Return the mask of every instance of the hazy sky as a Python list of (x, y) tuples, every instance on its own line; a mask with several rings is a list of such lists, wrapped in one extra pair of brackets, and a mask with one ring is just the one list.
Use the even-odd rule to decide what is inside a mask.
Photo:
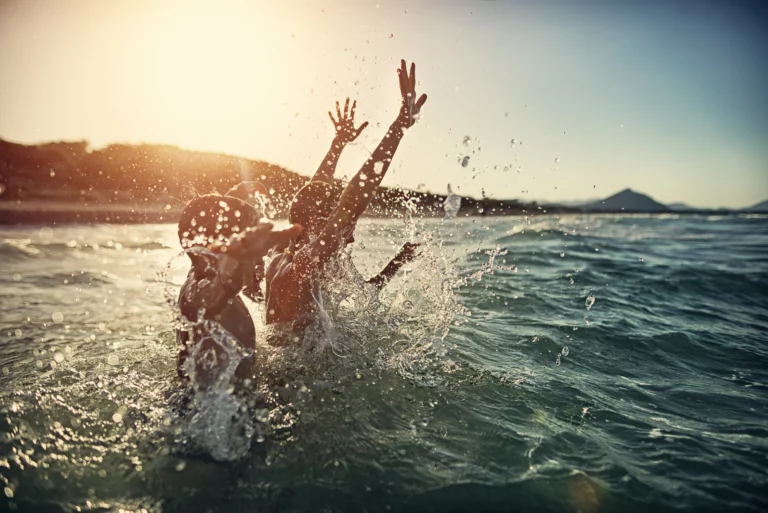
[[(345, 151), (338, 174), (353, 174), (393, 120), (400, 103), (395, 69), (401, 57), (418, 64), (419, 91), (430, 95), (421, 120), (406, 136), (384, 184), (444, 192), (448, 182), (465, 194), (555, 200), (603, 197), (629, 186), (665, 202), (684, 201), (697, 206), (746, 206), (768, 198), (768, 18), (757, 3), (686, 1), (384, 1), (261, 1), (0, 1), (0, 137), (17, 142), (88, 139), (96, 148), (112, 142), (164, 143), (263, 159), (305, 174), (315, 171), (334, 134), (326, 112), (347, 95), (358, 100), (358, 120), (372, 122), (357, 145)], [(461, 168), (459, 157), (469, 154), (469, 166)]]

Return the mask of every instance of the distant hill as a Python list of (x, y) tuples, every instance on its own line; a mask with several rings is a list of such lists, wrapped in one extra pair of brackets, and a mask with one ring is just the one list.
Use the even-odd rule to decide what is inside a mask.
[(645, 213), (664, 212), (668, 212), (672, 210), (670, 207), (657, 202), (648, 196), (631, 190), (632, 189), (626, 189), (603, 200), (583, 205), (581, 208), (586, 211), (601, 212), (641, 212)]
[(676, 203), (671, 203), (667, 205), (670, 209), (676, 212), (695, 212), (701, 210), (700, 208), (694, 207), (682, 202), (674, 202)]
[[(18, 144), (0, 139), (0, 225), (30, 222), (166, 222), (175, 220), (184, 204), (196, 191), (201, 194), (215, 192), (224, 193), (239, 182), (245, 180), (259, 180), (270, 192), (270, 216), (283, 217), (295, 192), (308, 181), (308, 177), (269, 163), (222, 154), (192, 151), (172, 146), (141, 144), (137, 145), (115, 144), (93, 150), (86, 141), (48, 143), (33, 145)], [(402, 217), (408, 205), (421, 215), (442, 217), (445, 196), (396, 188), (380, 187), (368, 210), (369, 216)], [(576, 209), (510, 200), (462, 198), (459, 215), (515, 215), (574, 212)], [(336, 186), (341, 188), (342, 183), (336, 179)]]
[(745, 211), (752, 212), (759, 212), (764, 213), (762, 212), (768, 213), (768, 200), (766, 200), (745, 209)]
[(565, 207), (578, 208), (585, 206), (585, 205), (601, 201), (601, 198), (588, 198), (590, 199), (574, 200), (562, 200), (554, 202), (541, 201), (543, 203), (547, 203), (552, 205), (556, 205)]

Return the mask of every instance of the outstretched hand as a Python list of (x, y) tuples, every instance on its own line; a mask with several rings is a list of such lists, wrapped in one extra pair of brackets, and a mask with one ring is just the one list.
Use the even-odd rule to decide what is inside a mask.
[(337, 142), (344, 144), (354, 141), (368, 125), (368, 122), (364, 122), (357, 128), (354, 127), (354, 120), (356, 105), (356, 100), (354, 101), (350, 111), (349, 106), (350, 99), (346, 98), (343, 115), (338, 100), (336, 104), (337, 119), (336, 120), (330, 110), (328, 113), (336, 132), (335, 138)]
[(410, 128), (415, 123), (419, 116), (421, 108), (427, 100), (427, 95), (423, 94), (417, 101), (416, 89), (416, 78), (415, 63), (411, 63), (410, 73), (407, 72), (405, 60), (401, 60), (401, 66), (397, 71), (398, 75), (402, 102), (400, 111), (397, 121), (404, 128)]
[(414, 243), (407, 242), (403, 246), (397, 255), (395, 259), (399, 262), (404, 264), (412, 261), (420, 255), (416, 253), (416, 249), (420, 246), (420, 243)]
[(301, 225), (294, 224), (287, 228), (282, 230), (274, 230), (273, 224), (269, 223), (261, 223), (253, 227), (250, 227), (245, 231), (231, 238), (227, 244), (219, 247), (218, 251), (239, 260), (257, 260), (263, 258), (273, 246), (286, 245), (300, 234), (303, 229)]

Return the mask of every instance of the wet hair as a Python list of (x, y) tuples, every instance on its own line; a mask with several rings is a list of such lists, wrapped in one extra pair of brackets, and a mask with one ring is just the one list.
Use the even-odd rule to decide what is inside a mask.
[(335, 208), (340, 194), (337, 187), (322, 181), (313, 181), (301, 188), (293, 198), (289, 211), (289, 221), (293, 224), (301, 224), (307, 233), (315, 233), (322, 227)]
[(246, 202), (240, 199), (216, 194), (201, 195), (187, 203), (180, 216), (178, 227), (179, 241), (184, 249), (195, 247), (207, 246), (218, 241), (225, 241), (234, 235), (256, 224), (261, 215), (256, 209)]

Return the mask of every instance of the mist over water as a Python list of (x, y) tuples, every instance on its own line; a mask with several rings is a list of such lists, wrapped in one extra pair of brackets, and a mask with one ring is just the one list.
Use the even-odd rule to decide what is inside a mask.
[[(31, 227), (0, 229), (0, 432), (0, 474), (3, 480), (2, 509), (65, 511), (80, 509), (174, 511), (240, 510), (509, 511), (763, 510), (767, 508), (768, 412), (767, 330), (768, 217), (605, 216), (462, 218), (454, 220), (366, 220), (359, 225), (353, 250), (339, 262), (335, 279), (318, 299), (323, 307), (317, 322), (301, 339), (283, 347), (271, 347), (260, 306), (250, 304), (259, 332), (252, 383), (247, 392), (235, 390), (225, 381), (193, 396), (177, 380), (174, 300), (188, 268), (172, 225)], [(361, 284), (384, 266), (406, 238), (422, 243), (423, 253), (379, 295)], [(244, 355), (228, 353), (233, 364)]]

